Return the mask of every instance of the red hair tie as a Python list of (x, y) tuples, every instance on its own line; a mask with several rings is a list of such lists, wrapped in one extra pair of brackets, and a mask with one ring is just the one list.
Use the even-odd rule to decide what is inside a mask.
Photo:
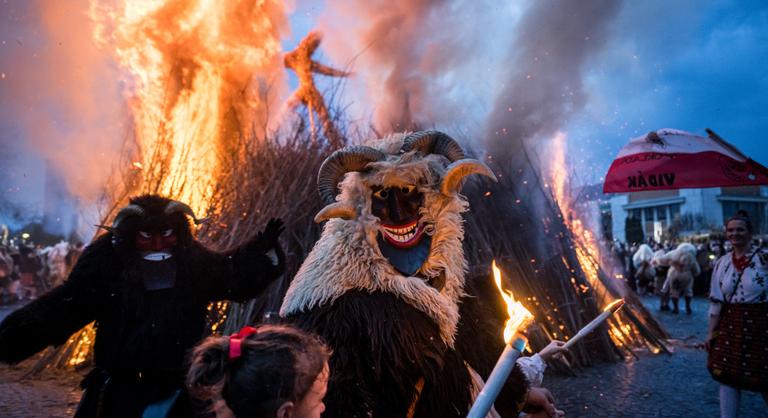
[(257, 333), (259, 329), (249, 326), (245, 326), (238, 332), (230, 335), (229, 340), (229, 360), (231, 361), (236, 359), (240, 357), (242, 353), (241, 346), (242, 340), (253, 334)]

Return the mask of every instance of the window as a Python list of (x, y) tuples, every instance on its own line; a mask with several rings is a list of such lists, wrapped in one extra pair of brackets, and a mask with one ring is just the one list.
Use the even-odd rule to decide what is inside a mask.
[(645, 215), (645, 222), (653, 222), (654, 220), (654, 216), (655, 208), (651, 207), (649, 207), (644, 209)]
[(674, 204), (670, 205), (670, 211), (671, 221), (674, 221), (680, 218), (681, 214), (680, 212), (681, 208), (681, 204)]

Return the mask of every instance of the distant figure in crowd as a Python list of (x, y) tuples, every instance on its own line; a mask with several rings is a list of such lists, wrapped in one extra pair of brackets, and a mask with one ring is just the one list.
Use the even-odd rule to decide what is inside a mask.
[(713, 378), (720, 383), (720, 402), (721, 418), (738, 417), (741, 390), (760, 392), (768, 405), (768, 357), (765, 351), (768, 344), (768, 253), (760, 248), (751, 246), (753, 227), (748, 217), (741, 214), (728, 219), (725, 224), (726, 237), (733, 249), (732, 253), (724, 255), (717, 260), (713, 270), (710, 293), (710, 314), (707, 341), (709, 355), (707, 366)]
[(68, 276), (71, 272), (80, 256), (83, 252), (84, 248), (84, 244), (78, 241), (73, 245), (71, 245), (65, 257), (66, 276)]
[(697, 246), (697, 250), (696, 259), (702, 273), (695, 279), (694, 286), (694, 294), (698, 295), (702, 295), (707, 293), (709, 289), (711, 278), (712, 267), (714, 259), (714, 255), (707, 244), (702, 243)]
[(682, 295), (685, 299), (687, 315), (692, 313), (691, 304), (693, 293), (693, 286), (694, 278), (700, 274), (700, 268), (696, 259), (696, 249), (691, 243), (682, 243), (675, 249), (666, 254), (669, 266), (667, 277), (662, 290), (663, 294), (669, 294), (672, 302), (672, 314), (679, 314), (679, 299)]
[(47, 262), (49, 273), (48, 282), (54, 287), (60, 285), (66, 278), (68, 274), (66, 263), (66, 257), (69, 250), (69, 243), (62, 241), (47, 249)]
[(145, 195), (131, 199), (130, 204), (120, 210), (106, 233), (91, 243), (79, 259), (68, 279), (60, 286), (9, 315), (0, 325), (0, 362), (17, 363), (48, 346), (62, 344), (74, 333), (92, 321), (96, 322), (94, 353), (95, 367), (80, 384), (85, 390), (75, 417), (140, 417), (147, 406), (160, 403), (174, 406), (171, 416), (190, 416), (187, 393), (183, 391), (186, 369), (184, 361), (189, 351), (204, 335), (208, 303), (225, 299), (241, 301), (255, 297), (282, 273), (284, 262), (278, 239), (283, 224), (278, 220), (271, 220), (263, 232), (254, 236), (244, 245), (226, 253), (213, 252), (194, 239), (188, 217), (197, 222), (192, 209), (185, 204), (155, 195)]
[(12, 257), (5, 247), (0, 247), (0, 292), (3, 292), (0, 296), (0, 303), (4, 304), (11, 303), (16, 301), (16, 295), (12, 288), (14, 281), (14, 263)]
[(635, 279), (638, 294), (644, 295), (655, 276), (656, 272), (654, 268), (651, 264), (654, 254), (651, 248), (646, 244), (641, 244), (633, 256), (632, 262), (635, 269)]
[(228, 337), (210, 337), (194, 349), (191, 365), (187, 378), (187, 386), (194, 397), (203, 403), (202, 407), (217, 417), (250, 418), (319, 418), (325, 407), (323, 401), (328, 385), (330, 350), (316, 337), (290, 326), (263, 325), (256, 328), (245, 327), (238, 333)]
[(40, 281), (40, 276), (43, 268), (43, 264), (33, 248), (26, 246), (21, 246), (19, 249), (20, 256), (19, 261), (19, 269), (21, 280), (21, 297), (24, 299), (33, 300), (37, 298), (38, 288), (42, 288)]
[(669, 261), (666, 256), (666, 252), (662, 249), (658, 249), (654, 254), (651, 264), (656, 272), (653, 283), (654, 289), (654, 293), (660, 297), (660, 311), (669, 311), (669, 293), (664, 291), (663, 286), (666, 280), (667, 273), (669, 269)]

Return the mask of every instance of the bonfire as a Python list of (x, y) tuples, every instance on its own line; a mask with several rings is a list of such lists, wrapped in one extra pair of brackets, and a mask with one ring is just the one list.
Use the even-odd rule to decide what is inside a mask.
[[(247, 323), (269, 320), (279, 305), (292, 276), (320, 234), (313, 218), (320, 208), (314, 178), (323, 159), (337, 147), (367, 139), (367, 132), (350, 138), (344, 114), (324, 100), (313, 79), (313, 73), (346, 78), (350, 73), (319, 64), (311, 58), (320, 43), (319, 33), (311, 32), (295, 51), (285, 53), (278, 42), (288, 26), (281, 2), (188, 2), (130, 2), (122, 6), (91, 6), (91, 17), (97, 24), (96, 43), (113, 51), (114, 58), (131, 80), (125, 96), (132, 115), (131, 129), (120, 165), (109, 185), (109, 202), (103, 215), (105, 220), (133, 194), (158, 193), (187, 202), (210, 221), (197, 229), (198, 238), (214, 249), (225, 250), (243, 242), (271, 217), (281, 217), (287, 225), (284, 242), (291, 263), (288, 274), (263, 299), (241, 305), (222, 302), (211, 305), (211, 333), (227, 333)], [(594, 333), (574, 348), (574, 365), (588, 365), (598, 359), (615, 360), (645, 345), (655, 352), (665, 351), (665, 332), (627, 291), (622, 281), (607, 274), (601, 263), (599, 244), (571, 201), (564, 171), (546, 173), (530, 154), (523, 152), (512, 158), (487, 158), (501, 181), (495, 185), (473, 184), (465, 190), (473, 209), (466, 217), (466, 251), (469, 261), (468, 287), (495, 307), (501, 330), (506, 314), (489, 276), (491, 260), (496, 259), (504, 272), (505, 284), (534, 314), (538, 324), (529, 328), (530, 347), (536, 352), (552, 339), (569, 339), (614, 299), (625, 298), (627, 306), (608, 320), (608, 327)], [(57, 350), (49, 350), (34, 370), (52, 365), (87, 366), (94, 335), (90, 325)], [(284, 65), (298, 73), (300, 83), (288, 106), (280, 106), (286, 76)], [(279, 109), (294, 109), (299, 103), (307, 107), (306, 117), (287, 118)], [(317, 133), (311, 116), (316, 112), (324, 129)], [(563, 158), (553, 165), (565, 171), (566, 162)]]

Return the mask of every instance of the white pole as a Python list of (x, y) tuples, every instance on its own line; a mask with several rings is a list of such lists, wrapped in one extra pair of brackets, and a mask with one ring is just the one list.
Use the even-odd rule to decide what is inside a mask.
[(524, 336), (517, 334), (505, 348), (498, 360), (485, 385), (480, 392), (466, 418), (485, 418), (492, 407), (521, 353), (524, 349), (527, 341)]

